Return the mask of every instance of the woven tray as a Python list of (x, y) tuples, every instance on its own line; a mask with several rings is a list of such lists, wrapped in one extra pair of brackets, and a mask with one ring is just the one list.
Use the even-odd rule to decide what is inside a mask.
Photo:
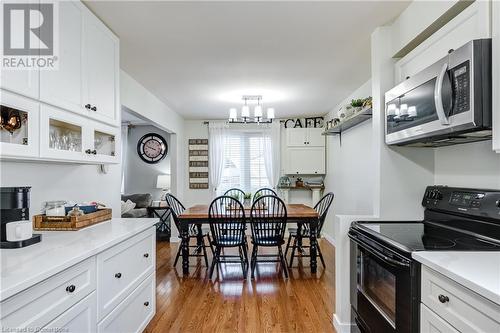
[(74, 216), (54, 217), (43, 215), (37, 215), (33, 216), (34, 230), (58, 231), (74, 231), (105, 221), (112, 219), (112, 209), (105, 209), (101, 209), (95, 212), (76, 217)]

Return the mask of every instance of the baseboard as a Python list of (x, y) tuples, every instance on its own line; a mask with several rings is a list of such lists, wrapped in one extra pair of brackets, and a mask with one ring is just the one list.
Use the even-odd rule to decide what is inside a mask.
[(351, 331), (351, 323), (341, 323), (338, 318), (336, 314), (333, 314), (333, 325), (337, 333), (350, 333)]
[(322, 234), (322, 237), (326, 240), (333, 246), (335, 247), (335, 239), (329, 235), (327, 234)]

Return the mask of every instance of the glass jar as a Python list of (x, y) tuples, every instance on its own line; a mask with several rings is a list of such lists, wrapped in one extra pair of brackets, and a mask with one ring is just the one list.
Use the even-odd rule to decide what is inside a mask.
[(66, 212), (65, 207), (66, 201), (62, 201), (61, 200), (57, 201), (49, 201), (45, 202), (43, 209), (46, 216), (65, 216)]

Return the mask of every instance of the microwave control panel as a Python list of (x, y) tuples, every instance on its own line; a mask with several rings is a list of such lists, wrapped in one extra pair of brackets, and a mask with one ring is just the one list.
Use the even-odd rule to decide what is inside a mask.
[(453, 92), (453, 114), (457, 114), (469, 111), (470, 109), (470, 61), (466, 61), (450, 70), (450, 77), (452, 82)]

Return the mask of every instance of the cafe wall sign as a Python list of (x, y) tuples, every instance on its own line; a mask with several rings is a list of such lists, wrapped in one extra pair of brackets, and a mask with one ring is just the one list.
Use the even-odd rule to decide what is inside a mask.
[(322, 128), (324, 125), (324, 117), (307, 117), (305, 118), (295, 118), (284, 120), (284, 128)]

